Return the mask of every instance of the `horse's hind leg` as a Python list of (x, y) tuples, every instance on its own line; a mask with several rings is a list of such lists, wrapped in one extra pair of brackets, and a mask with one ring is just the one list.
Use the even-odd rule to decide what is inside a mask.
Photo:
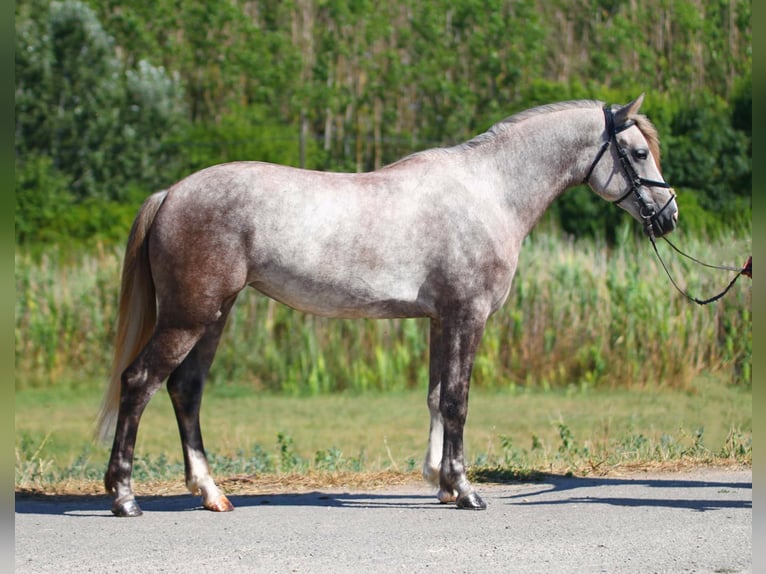
[(192, 494), (201, 493), (204, 508), (215, 511), (233, 511), (233, 506), (227, 498), (219, 489), (211, 476), (202, 438), (199, 418), (203, 387), (215, 354), (231, 303), (222, 310), (222, 314), (217, 322), (209, 326), (202, 337), (179, 367), (170, 375), (167, 386), (177, 419), (183, 451), (185, 465), (186, 485)]
[(203, 329), (158, 327), (149, 342), (123, 373), (121, 379), (121, 391), (119, 409), (112, 451), (104, 479), (105, 489), (114, 496), (112, 511), (117, 516), (138, 516), (142, 513), (135, 499), (131, 483), (134, 449), (140, 418), (146, 406), (163, 381), (184, 359), (202, 335)]

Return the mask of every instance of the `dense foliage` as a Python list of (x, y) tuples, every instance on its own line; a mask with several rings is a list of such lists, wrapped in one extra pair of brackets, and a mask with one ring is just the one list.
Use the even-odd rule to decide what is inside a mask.
[[(747, 0), (515, 0), (394, 0), (382, 3), (369, 0), (234, 0), (137, 2), (128, 0), (17, 0), (16, 5), (16, 237), (20, 243), (124, 237), (137, 204), (151, 191), (168, 185), (190, 171), (226, 160), (258, 159), (328, 170), (371, 170), (414, 150), (466, 140), (509, 114), (541, 103), (576, 98), (623, 102), (647, 91), (644, 111), (656, 122), (662, 138), (664, 174), (680, 192), (681, 211), (692, 226), (714, 234), (722, 224), (749, 221), (751, 184), (751, 2)], [(594, 201), (587, 189), (578, 189), (558, 202), (554, 214), (571, 234), (613, 232), (621, 216)]]

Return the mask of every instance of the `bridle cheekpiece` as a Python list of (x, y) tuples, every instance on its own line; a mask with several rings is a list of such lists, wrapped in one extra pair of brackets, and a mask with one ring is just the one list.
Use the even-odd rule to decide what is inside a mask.
[(618, 205), (633, 194), (638, 204), (640, 216), (644, 221), (647, 232), (653, 235), (653, 226), (662, 212), (674, 201), (675, 195), (671, 193), (671, 196), (665, 204), (658, 212), (648, 204), (640, 192), (640, 187), (657, 187), (671, 189), (671, 185), (663, 181), (650, 180), (639, 176), (630, 159), (627, 151), (618, 141), (617, 134), (635, 125), (635, 120), (629, 120), (619, 126), (615, 126), (614, 115), (609, 105), (603, 105), (605, 120), (606, 139), (599, 150), (582, 183), (588, 184), (595, 168), (612, 143), (615, 147), (621, 164), (623, 173), (628, 181), (629, 186), (625, 193), (612, 203)]

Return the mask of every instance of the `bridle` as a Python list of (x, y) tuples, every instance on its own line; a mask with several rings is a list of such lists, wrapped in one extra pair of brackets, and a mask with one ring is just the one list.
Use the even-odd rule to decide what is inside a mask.
[(618, 205), (633, 194), (638, 204), (640, 216), (644, 222), (645, 229), (650, 238), (654, 239), (654, 226), (658, 225), (658, 218), (675, 199), (676, 195), (671, 193), (671, 196), (661, 209), (657, 211), (647, 203), (640, 191), (640, 187), (658, 187), (670, 190), (671, 185), (663, 181), (650, 180), (639, 176), (630, 159), (627, 151), (618, 141), (617, 134), (635, 125), (635, 120), (629, 120), (620, 126), (616, 126), (613, 113), (608, 105), (603, 105), (603, 111), (605, 118), (605, 127), (607, 138), (597, 153), (583, 181), (587, 185), (595, 168), (610, 146), (614, 144), (624, 174), (629, 183), (628, 189), (616, 200), (611, 203)]
[(617, 134), (635, 125), (635, 120), (629, 120), (619, 126), (615, 125), (614, 116), (609, 105), (603, 105), (607, 138), (600, 148), (588, 171), (583, 183), (588, 185), (594, 169), (611, 145), (614, 144), (621, 166), (623, 173), (629, 182), (629, 186), (625, 193), (611, 203), (618, 205), (633, 194), (639, 207), (639, 214), (644, 223), (644, 227), (657, 257), (671, 282), (676, 289), (689, 300), (700, 305), (705, 305), (721, 298), (728, 292), (742, 274), (752, 278), (752, 257), (750, 256), (744, 266), (740, 268), (707, 264), (683, 252), (665, 237), (662, 237), (677, 253), (705, 267), (721, 270), (736, 271), (737, 273), (725, 288), (719, 293), (711, 298), (702, 300), (690, 295), (675, 282), (657, 248), (654, 231), (656, 225), (662, 232), (662, 227), (658, 222), (658, 218), (676, 197), (672, 192), (667, 202), (657, 211), (647, 203), (640, 191), (640, 187), (657, 187), (667, 189), (672, 187), (666, 182), (647, 179), (639, 176), (632, 163), (627, 151), (618, 141)]

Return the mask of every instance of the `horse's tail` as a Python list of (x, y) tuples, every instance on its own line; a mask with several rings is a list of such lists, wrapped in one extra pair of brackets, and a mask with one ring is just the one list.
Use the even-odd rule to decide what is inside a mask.
[(108, 440), (114, 430), (119, 409), (122, 373), (135, 358), (150, 339), (155, 326), (157, 313), (155, 288), (148, 259), (147, 237), (156, 215), (168, 192), (164, 190), (152, 195), (144, 202), (135, 219), (130, 232), (123, 263), (119, 308), (110, 381), (104, 395), (99, 413), (96, 432), (99, 439), (103, 441)]

